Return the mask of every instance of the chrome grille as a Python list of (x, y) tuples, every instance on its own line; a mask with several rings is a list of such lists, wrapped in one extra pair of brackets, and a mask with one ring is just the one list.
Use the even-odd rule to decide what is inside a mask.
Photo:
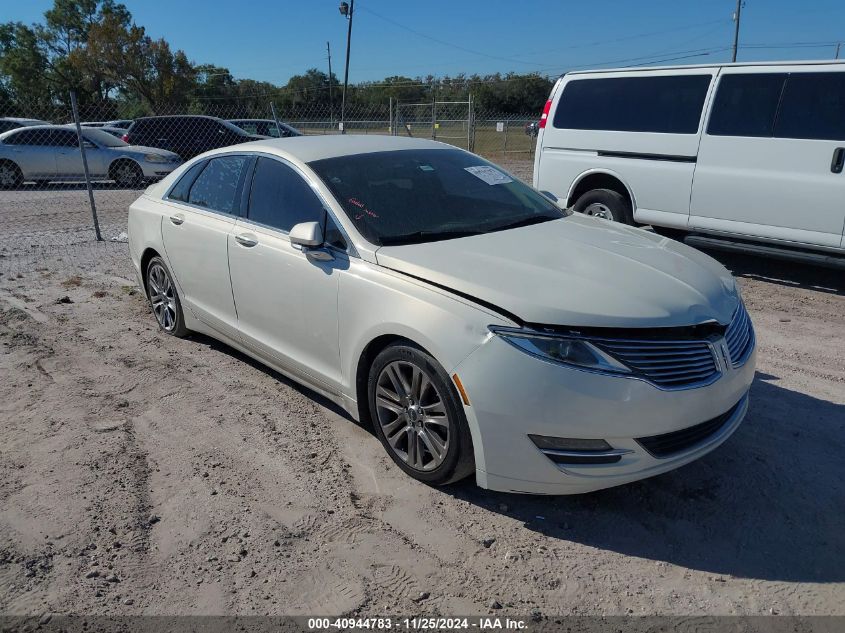
[(738, 367), (745, 363), (749, 356), (754, 346), (754, 334), (752, 324), (749, 316), (743, 304), (741, 302), (727, 330), (725, 336), (725, 340), (729, 351), (732, 367)]
[(677, 389), (708, 384), (718, 378), (719, 374), (710, 345), (705, 341), (686, 341), (592, 339), (590, 341), (629, 367), (642, 377), (657, 386), (669, 389)]

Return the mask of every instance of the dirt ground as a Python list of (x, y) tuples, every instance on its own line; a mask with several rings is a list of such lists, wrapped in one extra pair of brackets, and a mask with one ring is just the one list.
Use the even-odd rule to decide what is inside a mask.
[[(176, 340), (160, 333), (133, 279), (125, 242), (96, 243), (65, 214), (74, 212), (85, 223), (84, 191), (57, 200), (47, 192), (29, 192), (43, 204), (17, 204), (14, 192), (0, 197), (0, 478), (0, 613), (163, 614), (516, 614), (542, 616), (573, 614), (845, 614), (845, 279), (841, 273), (747, 257), (714, 254), (738, 276), (759, 340), (759, 365), (748, 419), (723, 447), (692, 465), (650, 480), (585, 496), (548, 498), (490, 493), (468, 481), (436, 490), (410, 480), (392, 464), (373, 435), (320, 398), (207, 337)], [(119, 233), (122, 211), (118, 204), (110, 217), (110, 235)]]

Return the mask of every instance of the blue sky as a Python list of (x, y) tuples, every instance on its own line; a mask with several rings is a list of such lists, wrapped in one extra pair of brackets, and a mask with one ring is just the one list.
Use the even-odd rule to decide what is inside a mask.
[[(350, 71), (350, 82), (379, 79), (394, 74), (413, 76), (520, 71), (536, 71), (553, 76), (572, 68), (628, 65), (659, 61), (669, 63), (705, 63), (729, 60), (735, 0), (519, 0), (425, 0), (356, 0)], [(326, 70), (326, 41), (331, 41), (333, 70), (342, 80), (346, 27), (335, 0), (251, 0), (247, 2), (212, 0), (124, 0), (136, 20), (154, 37), (165, 37), (174, 47), (183, 49), (193, 61), (228, 67), (236, 77), (283, 83), (291, 76), (314, 66)], [(845, 3), (841, 0), (748, 0), (743, 8), (739, 60), (804, 59), (833, 58), (835, 41), (844, 40), (841, 57), (845, 57)], [(39, 21), (53, 0), (0, 0), (0, 20)]]

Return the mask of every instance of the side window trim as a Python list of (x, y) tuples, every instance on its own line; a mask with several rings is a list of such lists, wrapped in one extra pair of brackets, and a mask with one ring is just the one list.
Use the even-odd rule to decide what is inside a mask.
[(279, 156), (263, 153), (252, 154), (255, 159), (250, 167), (249, 180), (249, 190), (245, 191), (242, 215), (240, 219), (245, 223), (252, 224), (288, 237), (289, 231), (251, 220), (248, 216), (249, 202), (251, 195), (255, 170), (259, 158), (266, 158), (280, 163), (292, 169), (308, 185), (319, 201), (324, 210), (323, 230), (329, 219), (334, 223), (346, 243), (346, 249), (340, 249), (331, 245), (325, 246), (338, 252), (357, 257), (357, 254), (347, 232), (337, 219), (333, 211), (323, 195), (315, 186), (313, 180), (304, 173), (299, 167)]

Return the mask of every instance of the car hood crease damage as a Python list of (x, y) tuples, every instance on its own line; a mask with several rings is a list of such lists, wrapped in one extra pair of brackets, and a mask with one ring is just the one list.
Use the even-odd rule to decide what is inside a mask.
[(566, 218), (512, 230), (431, 243), (382, 247), (375, 253), (379, 264), (500, 309), (507, 316), (518, 316), (520, 321), (556, 325), (606, 327), (672, 327), (694, 325), (714, 320), (722, 324), (728, 324), (738, 304), (735, 282), (727, 272), (709, 257), (687, 246), (635, 229), (594, 219), (573, 216)]

